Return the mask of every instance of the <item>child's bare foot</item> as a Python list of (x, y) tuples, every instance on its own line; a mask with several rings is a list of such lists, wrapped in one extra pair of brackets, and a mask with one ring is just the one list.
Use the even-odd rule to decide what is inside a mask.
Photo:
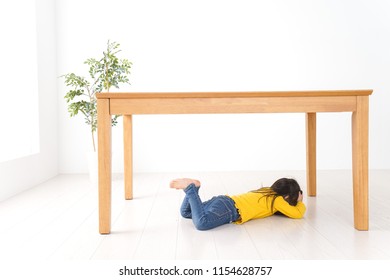
[(191, 184), (195, 184), (196, 187), (200, 187), (200, 181), (194, 179), (186, 178), (179, 178), (181, 179), (176, 179), (171, 181), (170, 186), (170, 188), (180, 189), (184, 189)]

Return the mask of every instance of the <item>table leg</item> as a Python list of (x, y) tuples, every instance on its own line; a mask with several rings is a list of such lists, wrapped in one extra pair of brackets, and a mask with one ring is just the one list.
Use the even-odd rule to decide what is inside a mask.
[(97, 99), (98, 123), (98, 164), (99, 186), (99, 232), (102, 234), (106, 234), (110, 233), (111, 223), (111, 118), (109, 106), (109, 99)]
[(353, 174), (353, 191), (354, 213), (354, 224), (356, 229), (361, 230), (368, 230), (369, 223), (368, 212), (368, 117), (369, 105), (368, 96), (357, 96), (357, 106), (356, 111), (353, 112), (352, 117), (352, 154), (353, 158), (352, 162)]
[(133, 198), (133, 173), (132, 150), (132, 116), (130, 115), (124, 115), (123, 118), (123, 123), (124, 145), (124, 173), (125, 195), (125, 200), (129, 200)]
[(307, 185), (307, 192), (309, 196), (316, 196), (316, 113), (306, 113), (306, 163)]

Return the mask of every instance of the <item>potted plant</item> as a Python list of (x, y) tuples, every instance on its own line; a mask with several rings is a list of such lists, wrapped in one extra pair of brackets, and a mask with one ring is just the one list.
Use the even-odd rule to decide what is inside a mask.
[[(127, 59), (121, 59), (116, 56), (120, 51), (120, 44), (116, 42), (112, 42), (108, 41), (106, 49), (103, 53), (102, 57), (98, 59), (92, 58), (87, 59), (84, 63), (89, 66), (89, 77), (88, 79), (82, 76), (70, 73), (61, 76), (65, 78), (65, 84), (69, 89), (69, 90), (64, 97), (68, 105), (68, 111), (71, 117), (78, 115), (80, 113), (84, 116), (85, 122), (89, 127), (90, 129), (92, 140), (92, 149), (96, 158), (96, 153), (95, 134), (98, 128), (97, 125), (97, 104), (96, 93), (101, 92), (109, 92), (112, 87), (119, 88), (119, 84), (129, 84), (129, 76), (132, 63)], [(116, 126), (118, 116), (112, 116), (112, 125)]]

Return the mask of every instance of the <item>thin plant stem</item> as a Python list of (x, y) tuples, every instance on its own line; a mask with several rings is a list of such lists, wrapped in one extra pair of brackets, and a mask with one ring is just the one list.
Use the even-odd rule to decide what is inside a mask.
[(96, 151), (96, 149), (94, 135), (94, 131), (91, 131), (92, 136), (93, 150), (95, 153)]

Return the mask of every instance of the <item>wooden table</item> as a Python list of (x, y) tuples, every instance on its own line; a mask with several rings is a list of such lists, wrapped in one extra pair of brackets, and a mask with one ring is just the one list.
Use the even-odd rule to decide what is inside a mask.
[(133, 195), (132, 128), (132, 116), (139, 114), (169, 114), (236, 113), (285, 113), (300, 112), (306, 114), (306, 134), (307, 192), (309, 196), (316, 196), (316, 112), (352, 112), (352, 153), (354, 225), (357, 230), (368, 230), (368, 130), (369, 100), (372, 90), (339, 90), (334, 91), (248, 92), (211, 92), (155, 93), (97, 93), (98, 119), (98, 129), (99, 215), (99, 230), (101, 234), (109, 234), (111, 229), (111, 115), (123, 115), (124, 139), (124, 173), (125, 199), (132, 199)]

